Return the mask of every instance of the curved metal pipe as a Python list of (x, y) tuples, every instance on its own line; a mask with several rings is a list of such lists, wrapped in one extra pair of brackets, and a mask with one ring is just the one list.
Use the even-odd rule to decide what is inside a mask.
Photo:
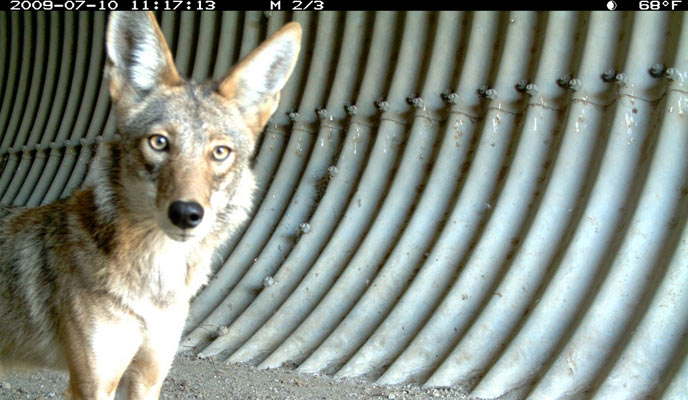
[[(272, 276), (294, 244), (294, 238), (299, 230), (299, 226), (306, 221), (310, 213), (315, 199), (312, 181), (321, 179), (331, 164), (335, 152), (339, 146), (340, 132), (333, 126), (322, 129), (319, 136), (315, 141), (313, 123), (306, 118), (320, 103), (320, 97), (324, 95), (323, 87), (306, 87), (299, 114), (306, 114), (295, 122), (292, 131), (292, 144), (295, 138), (294, 156), (303, 159), (302, 164), (308, 156), (310, 162), (303, 167), (290, 168), (293, 177), (277, 176), (269, 193), (275, 193), (275, 183), (290, 182), (295, 188), (286, 208), (281, 216), (274, 215), (280, 219), (273, 222), (274, 230), (249, 269), (220, 305), (221, 315), (214, 313), (212, 315), (222, 319), (221, 325), (231, 322), (254, 300), (267, 277)], [(312, 66), (309, 72), (309, 81), (322, 81), (329, 72), (327, 66), (333, 63), (332, 43), (336, 36), (336, 14), (327, 12), (318, 15), (317, 40), (314, 47), (314, 56), (321, 62), (316, 66)], [(223, 338), (219, 338), (208, 348), (222, 347)], [(304, 168), (300, 184), (296, 185), (300, 169)], [(324, 144), (326, 140), (327, 146), (313, 146), (314, 142)], [(203, 349), (204, 354), (213, 350)], [(269, 210), (280, 212), (273, 207)], [(286, 205), (286, 200), (281, 203)]]
[[(4, 94), (0, 111), (0, 127), (3, 133), (3, 139), (0, 148), (6, 152), (14, 138), (14, 130), (7, 133), (9, 122), (14, 114), (11, 109), (19, 106), (14, 100), (19, 96), (25, 95), (18, 92), (19, 81), (17, 75), (26, 76), (28, 66), (30, 62), (30, 55), (23, 51), (23, 46), (20, 46), (19, 39), (23, 36), (19, 34), (21, 22), (19, 21), (23, 14), (19, 13), (10, 13), (10, 36), (9, 59), (7, 83), (4, 88)], [(25, 67), (21, 68), (22, 63)]]
[[(309, 264), (301, 262), (295, 265), (293, 261), (299, 254), (295, 248), (300, 242), (312, 239), (323, 241), (328, 237), (336, 217), (343, 205), (342, 197), (346, 191), (339, 187), (337, 191), (337, 203), (325, 208), (328, 212), (325, 221), (331, 222), (325, 227), (320, 224), (315, 205), (319, 200), (321, 208), (325, 206), (327, 200), (323, 198), (324, 192), (337, 173), (331, 168), (340, 149), (343, 136), (343, 129), (328, 110), (338, 105), (344, 104), (345, 100), (351, 97), (357, 77), (357, 67), (350, 62), (359, 58), (356, 52), (361, 48), (355, 43), (363, 34), (360, 28), (365, 20), (364, 13), (353, 13), (347, 15), (344, 34), (353, 39), (344, 45), (339, 56), (333, 86), (339, 89), (332, 91), (326, 108), (319, 110), (321, 127), (311, 156), (300, 183), (285, 213), (270, 240), (261, 252), (253, 268), (268, 274), (262, 276), (261, 284), (263, 288), (251, 305), (228, 325), (228, 333), (218, 338), (207, 348), (203, 350), (204, 354), (214, 354), (218, 351), (237, 348), (265, 322), (299, 281)], [(275, 265), (282, 265), (274, 276), (269, 274), (269, 269)], [(332, 113), (340, 118), (343, 111), (341, 107), (339, 113), (333, 109)], [(356, 171), (354, 167), (346, 173)], [(306, 248), (314, 246), (311, 242)], [(257, 266), (262, 263), (267, 266)], [(239, 355), (234, 353), (233, 358)]]
[[(309, 293), (308, 281), (318, 280), (321, 273), (328, 273), (312, 265), (341, 216), (366, 157), (371, 128), (360, 114), (369, 115), (375, 113), (371, 109), (372, 102), (382, 90), (380, 77), (384, 75), (386, 58), (370, 58), (357, 102), (361, 106), (357, 114), (349, 107), (349, 113), (354, 114), (350, 123), (345, 141), (335, 168), (328, 168), (328, 175), (331, 180), (327, 185), (327, 189), (309, 223), (310, 232), (301, 236), (296, 246), (275, 276), (275, 280), (278, 284), (264, 289), (259, 300), (263, 298), (266, 303), (279, 305), (283, 302), (283, 298), (292, 292), (294, 283), (298, 283), (294, 278), (311, 266), (307, 276), (301, 279), (301, 284), (290, 298), (285, 301), (279, 310), (287, 310), (291, 307), (297, 307), (288, 312), (276, 314), (255, 333), (250, 342), (245, 344), (232, 356), (238, 358), (251, 349), (257, 348), (258, 354), (266, 354), (279, 344), (288, 333), (283, 328), (285, 323), (295, 324), (293, 316), (297, 319), (305, 317), (303, 295)], [(346, 82), (351, 83), (347, 75), (352, 73), (354, 69), (349, 63), (358, 64), (358, 58), (348, 53), (352, 48), (346, 47), (340, 57), (334, 85), (340, 87)], [(389, 32), (388, 28), (396, 16), (392, 13), (385, 13), (375, 21), (374, 32)], [(327, 109), (332, 110), (335, 117), (341, 113), (335, 105), (347, 96), (330, 98)], [(360, 14), (347, 19), (347, 30), (357, 28), (360, 20)], [(385, 45), (384, 39), (373, 43), (372, 49)], [(290, 321), (280, 321), (277, 315), (287, 316)], [(285, 281), (290, 278), (291, 284)]]
[[(52, 123), (59, 127), (56, 135), (51, 141), (61, 144), (68, 138), (76, 120), (79, 106), (82, 100), (84, 79), (87, 72), (87, 62), (89, 51), (89, 41), (90, 35), (86, 34), (79, 35), (79, 32), (89, 33), (90, 29), (89, 17), (88, 13), (80, 13), (76, 32), (70, 29), (65, 33), (68, 38), (76, 37), (76, 44), (69, 43), (69, 47), (74, 45), (74, 59), (67, 57), (68, 63), (62, 65), (66, 68), (63, 76), (58, 83), (57, 92), (60, 93), (62, 81), (64, 82), (65, 88), (70, 97), (64, 99), (66, 103), (61, 114), (53, 114), (48, 122), (48, 126)], [(34, 188), (29, 188), (34, 184), (28, 181), (29, 187), (25, 186), (21, 190), (32, 193), (25, 204), (31, 207), (39, 205), (48, 190), (50, 183), (54, 180), (65, 152), (52, 148), (49, 153), (46, 165), (43, 169), (40, 177)], [(15, 204), (19, 204), (24, 199), (15, 199)], [(72, 27), (67, 18), (65, 26)], [(39, 165), (35, 163), (32, 168)], [(66, 85), (70, 86), (66, 89)]]
[[(647, 282), (653, 280), (663, 251), (668, 251), (661, 236), (651, 243), (642, 238), (641, 232), (667, 232), (663, 225), (674, 217), (678, 199), (664, 197), (663, 207), (645, 206), (643, 202), (647, 195), (641, 192), (642, 187), (654, 187), (652, 170), (647, 171), (649, 154), (653, 152), (658, 157), (654, 143), (656, 139), (650, 125), (655, 118), (656, 106), (653, 101), (643, 99), (651, 94), (653, 88), (631, 85), (621, 93), (615, 107), (609, 141), (597, 181), (579, 228), (588, 232), (588, 237), (598, 240), (587, 245), (587, 251), (601, 259), (588, 265), (600, 270), (590, 270), (589, 278), (581, 280), (595, 286), (596, 296), (575, 301), (576, 293), (569, 297), (564, 290), (558, 296), (570, 304), (581, 304), (581, 316), (566, 344), (531, 393), (534, 398), (584, 390), (594, 385), (594, 378), (609, 360), (631, 322), (632, 313), (623, 311), (634, 308), (643, 298)], [(657, 59), (663, 46), (648, 46), (649, 43), (661, 43), (664, 35), (647, 31), (645, 23), (661, 23), (667, 25), (668, 14), (636, 14), (626, 64), (638, 62), (646, 65)], [(628, 78), (631, 83), (643, 81), (645, 71), (630, 68)], [(573, 369), (577, 372), (573, 375), (565, 376), (559, 371)], [(610, 248), (602, 250), (598, 246), (612, 240)], [(603, 333), (595, 328), (601, 324), (608, 327)], [(618, 154), (619, 145), (626, 147), (622, 155)], [(599, 226), (598, 221), (605, 221), (605, 227)], [(656, 223), (663, 227), (659, 231)]]
[[(5, 93), (3, 100), (3, 106), (0, 110), (0, 126), (3, 130), (4, 137), (0, 148), (7, 149), (10, 142), (14, 142), (14, 148), (18, 149), (25, 144), (26, 136), (24, 131), (22, 136), (17, 137), (17, 131), (22, 114), (24, 100), (29, 82), (28, 76), (30, 69), (33, 44), (31, 26), (32, 17), (30, 13), (12, 13), (12, 46), (15, 50), (11, 53), (10, 60), (9, 76), (8, 81), (13, 83)], [(10, 159), (12, 163), (0, 179), (0, 191), (3, 195), (0, 204), (6, 205), (11, 203), (11, 199), (15, 196), (19, 185), (26, 175), (26, 168), (14, 167), (17, 160), (14, 156)], [(20, 22), (18, 15), (23, 15), (24, 25), (23, 39), (21, 50), (18, 43)], [(21, 53), (21, 62), (17, 59)], [(19, 78), (15, 77), (19, 69)], [(14, 174), (11, 180), (9, 174)], [(22, 157), (23, 161), (29, 157)]]
[[(397, 173), (403, 179), (390, 189), (377, 217), (376, 221), (395, 221), (400, 224), (405, 224), (404, 211), (414, 208), (397, 242), (391, 241), (388, 246), (395, 246), (379, 270), (357, 302), (335, 329), (301, 367), (306, 369), (319, 370), (333, 366), (350, 357), (370, 334), (397, 298), (431, 242), (453, 192), (445, 183), (453, 177), (450, 171), (458, 172), (462, 160), (454, 158), (455, 153), (462, 153), (455, 144), (456, 131), (449, 130), (440, 149), (454, 150), (441, 152), (437, 159), (432, 159), (434, 149), (423, 149), (434, 142), (430, 135), (441, 130), (446, 121), (438, 121), (434, 115), (442, 109), (430, 108), (431, 99), (440, 99), (439, 93), (449, 86), (456, 65), (446, 62), (446, 54), (456, 54), (460, 41), (459, 22), (461, 17), (460, 13), (446, 13), (439, 16), (434, 34), (434, 45), (428, 49), (432, 53), (420, 98), (424, 105), (416, 104), (417, 109), (410, 135), (411, 137)], [(380, 249), (381, 237), (387, 235), (393, 239), (394, 226), (376, 222), (369, 232), (356, 257), (369, 246), (373, 252), (377, 248), (382, 254), (386, 253), (384, 248)], [(423, 173), (431, 166), (431, 162), (446, 175), (440, 179), (438, 173), (434, 173), (421, 193)], [(363, 255), (365, 262), (376, 266), (377, 262), (368, 255)], [(413, 203), (416, 196), (420, 197), (417, 205)], [(348, 264), (356, 267), (355, 258)], [(420, 165), (414, 162), (414, 158), (420, 159)], [(408, 190), (420, 192), (415, 195)], [(405, 199), (400, 202), (391, 199)]]
[[(203, 292), (207, 296), (199, 297), (192, 303), (192, 309), (199, 318), (191, 317), (187, 322), (187, 327), (199, 326), (183, 340), (184, 346), (196, 346), (208, 336), (204, 325), (211, 324), (217, 326), (226, 323), (227, 304), (231, 302), (230, 298), (221, 299), (231, 292), (227, 289), (234, 288), (251, 266), (259, 252), (267, 241), (283, 212), (305, 165), (305, 156), (311, 149), (313, 142), (312, 129), (305, 124), (294, 128), (277, 173), (269, 190), (254, 217), (258, 224), (252, 223), (237, 245), (226, 263), (218, 272), (215, 279)], [(299, 110), (305, 114), (306, 110), (313, 110), (317, 105), (317, 96), (303, 100)], [(250, 283), (239, 288), (245, 295), (251, 296), (256, 287), (255, 283)], [(325, 72), (318, 66), (308, 73), (321, 74)], [(308, 27), (304, 31), (305, 41), (309, 36)], [(302, 26), (307, 27), (306, 21), (301, 20)], [(266, 275), (261, 274), (259, 283)], [(320, 51), (324, 50), (321, 44)]]
[(83, 95), (75, 123), (69, 140), (75, 147), (77, 142), (81, 145), (78, 150), (74, 147), (68, 147), (57, 174), (51, 184), (46, 194), (41, 201), (41, 204), (46, 204), (57, 200), (67, 187), (73, 187), (68, 182), (78, 179), (78, 183), (83, 179), (86, 163), (90, 158), (90, 150), (83, 149), (90, 146), (91, 141), (95, 142), (96, 132), (101, 133), (103, 121), (107, 117), (109, 102), (109, 94), (107, 88), (107, 84), (102, 81), (103, 75), (102, 66), (105, 62), (104, 56), (105, 52), (102, 44), (105, 39), (105, 12), (94, 13), (89, 35), (92, 39), (89, 55), (90, 60), (86, 80), (83, 91)]
[[(263, 363), (264, 367), (274, 362), (279, 364), (303, 357), (315, 348), (337, 321), (337, 318), (357, 296), (361, 283), (365, 284), (365, 278), (358, 277), (354, 280), (339, 279), (335, 282), (336, 274), (340, 273), (345, 277), (359, 270), (363, 277), (371, 272), (361, 271), (361, 266), (351, 262), (362, 255), (360, 251), (362, 234), (370, 225), (375, 217), (386, 186), (401, 148), (401, 140), (405, 126), (400, 119), (394, 117), (403, 113), (409, 107), (403, 100), (386, 103), (390, 110), (382, 114), (377, 138), (367, 163), (370, 167), (365, 169), (358, 186), (339, 225), (325, 248), (312, 268), (313, 273), (306, 278), (284, 305), (295, 302), (303, 308), (293, 320), (286, 322), (289, 326), (298, 327)], [(405, 26), (414, 28), (406, 31), (411, 40), (407, 41), (402, 40), (395, 75), (391, 82), (390, 93), (413, 93), (416, 83), (412, 80), (403, 80), (398, 72), (400, 64), (409, 61), (408, 67), (419, 69), (422, 52), (417, 42), (413, 40), (413, 35), (424, 35), (427, 16), (423, 13), (417, 13), (406, 19)], [(328, 302), (339, 302), (343, 307), (332, 314), (325, 313)], [(390, 14), (388, 19), (379, 21), (380, 25), (395, 24)], [(347, 286), (348, 292), (341, 292), (335, 289), (339, 285)], [(343, 270), (347, 262), (351, 268)], [(313, 307), (313, 311), (305, 311)], [(433, 146), (426, 144), (425, 148)]]

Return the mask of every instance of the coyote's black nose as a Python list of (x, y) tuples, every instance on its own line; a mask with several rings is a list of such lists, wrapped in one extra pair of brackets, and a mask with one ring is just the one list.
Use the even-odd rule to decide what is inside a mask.
[(203, 217), (204, 211), (201, 205), (195, 202), (174, 201), (170, 206), (168, 212), (169, 218), (173, 224), (183, 229), (193, 228), (199, 225)]

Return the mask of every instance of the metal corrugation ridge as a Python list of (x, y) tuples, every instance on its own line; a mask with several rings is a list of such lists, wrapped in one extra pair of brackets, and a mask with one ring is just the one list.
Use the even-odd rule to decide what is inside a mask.
[[(219, 76), (290, 19), (300, 22), (304, 31), (301, 57), (256, 151), (254, 166), (259, 183), (252, 220), (227, 240), (211, 282), (194, 298), (181, 349), (222, 361), (251, 363), (262, 368), (289, 366), (301, 372), (365, 378), (387, 384), (414, 382), (426, 386), (461, 386), (472, 399), (514, 398), (677, 399), (688, 398), (688, 316), (682, 311), (688, 292), (688, 13), (528, 12), (336, 12), (302, 13), (158, 13), (180, 72), (199, 80)], [(103, 81), (105, 13), (0, 13), (0, 204), (38, 206), (68, 195), (83, 181), (95, 143), (115, 137), (107, 86)]]

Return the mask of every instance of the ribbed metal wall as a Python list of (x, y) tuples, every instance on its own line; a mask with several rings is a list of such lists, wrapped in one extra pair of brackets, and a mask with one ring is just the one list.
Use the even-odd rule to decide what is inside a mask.
[[(257, 152), (255, 167), (260, 183), (253, 220), (230, 243), (211, 283), (195, 298), (182, 345), (203, 356), (266, 367), (291, 366), (302, 372), (324, 372), (341, 377), (365, 376), (383, 383), (416, 382), (431, 386), (461, 385), (476, 398), (516, 397), (545, 398), (688, 398), (688, 134), (688, 15), (684, 13), (578, 13), (346, 12), (297, 13), (230, 12), (158, 15), (181, 72), (199, 79), (222, 76), (230, 66), (288, 20), (299, 20), (305, 32), (301, 57)], [(82, 182), (95, 142), (115, 135), (106, 85), (102, 83), (105, 13), (0, 13), (0, 107), (1, 203), (35, 206), (66, 196)]]

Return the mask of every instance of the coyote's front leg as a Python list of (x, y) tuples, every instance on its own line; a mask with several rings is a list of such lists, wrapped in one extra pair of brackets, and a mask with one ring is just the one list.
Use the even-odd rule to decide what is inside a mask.
[(110, 314), (105, 318), (91, 314), (87, 318), (82, 319), (81, 323), (74, 321), (66, 323), (63, 341), (66, 347), (67, 360), (70, 377), (69, 386), (64, 396), (69, 400), (114, 400), (115, 392), (122, 376), (141, 344), (142, 338), (138, 322), (133, 317)]
[(127, 383), (127, 400), (154, 400), (158, 399), (163, 382), (171, 366), (178, 347), (188, 307), (184, 306), (179, 308), (166, 310), (164, 316), (150, 324), (146, 328), (144, 340), (126, 372), (125, 376)]

